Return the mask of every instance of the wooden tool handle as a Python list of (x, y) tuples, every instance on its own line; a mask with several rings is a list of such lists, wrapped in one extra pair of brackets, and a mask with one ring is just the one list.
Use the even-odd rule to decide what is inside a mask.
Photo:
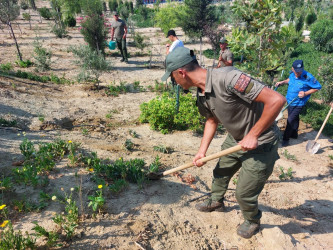
[(315, 139), (315, 143), (316, 142), (320, 135), (325, 125), (328, 120), (331, 113), (332, 113), (333, 107), (331, 107), (322, 125)]
[[(205, 157), (200, 159), (200, 161), (204, 163), (214, 159), (222, 157), (222, 156), (230, 154), (238, 151), (242, 149), (243, 148), (239, 145), (236, 145), (236, 146), (229, 148), (211, 155)], [(163, 172), (163, 176), (176, 172), (182, 170), (189, 168), (193, 166), (194, 166), (193, 162), (188, 162), (190, 163), (187, 163), (178, 167), (168, 170)]]

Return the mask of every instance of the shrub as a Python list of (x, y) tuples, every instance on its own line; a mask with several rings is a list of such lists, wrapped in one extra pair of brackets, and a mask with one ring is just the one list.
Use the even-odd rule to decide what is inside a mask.
[(131, 21), (132, 19), (135, 23), (136, 27), (141, 28), (154, 27), (154, 21), (155, 11), (152, 9), (148, 8), (144, 6), (141, 6), (135, 10), (133, 15), (131, 17)]
[(26, 2), (22, 1), (20, 5), (21, 9), (25, 10), (29, 8), (29, 6)]
[(13, 69), (13, 67), (11, 63), (7, 63), (3, 64), (0, 64), (0, 69), (4, 71), (9, 71)]
[(84, 20), (80, 23), (82, 27), (80, 31), (81, 33), (84, 37), (85, 42), (87, 42), (89, 46), (92, 50), (99, 51), (101, 51), (103, 55), (104, 53), (104, 49), (105, 49), (107, 45), (105, 41), (107, 38), (107, 31), (106, 27), (104, 23), (108, 23), (107, 22), (104, 18), (105, 17), (95, 14), (93, 14), (89, 16), (86, 16)]
[(145, 37), (140, 35), (140, 34), (136, 32), (134, 36), (134, 40), (135, 46), (141, 50), (142, 52), (143, 50), (147, 45), (145, 42)]
[[(111, 63), (107, 61), (100, 51), (93, 50), (88, 46), (80, 45), (82, 46), (72, 47), (69, 49), (77, 58), (78, 59), (74, 62), (81, 68), (81, 71), (78, 76), (78, 80), (81, 81), (91, 81), (91, 80), (98, 84), (99, 84), (99, 78), (103, 72), (109, 72), (111, 69)], [(93, 75), (93, 77), (90, 76)]]
[(322, 98), (325, 102), (329, 102), (333, 101), (333, 55), (331, 54), (322, 58), (322, 63), (320, 67), (319, 66), (318, 74), (319, 76), (322, 80), (321, 84), (322, 84), (321, 94)]
[(330, 53), (333, 52), (333, 20), (321, 19), (323, 20), (319, 20), (312, 25), (311, 28), (311, 32), (310, 37), (313, 44), (315, 45), (316, 49)]
[(69, 27), (75, 27), (76, 25), (76, 19), (72, 16), (68, 16), (65, 20), (65, 24)]
[(109, 6), (110, 12), (115, 11), (116, 11), (118, 7), (118, 3), (117, 0), (109, 0), (108, 4)]
[(180, 95), (180, 105), (178, 114), (176, 111), (176, 100), (174, 97), (170, 97), (166, 92), (162, 95), (146, 103), (141, 104), (140, 107), (141, 113), (140, 117), (140, 121), (149, 123), (152, 129), (160, 131), (164, 134), (172, 131), (173, 130), (184, 130), (188, 129), (195, 130), (199, 129), (202, 124), (203, 119), (200, 115), (197, 108), (195, 103), (195, 99), (190, 94), (184, 95)]
[(313, 12), (310, 13), (306, 16), (305, 21), (306, 25), (309, 26), (313, 24), (317, 19), (317, 15)]
[(27, 68), (33, 65), (33, 63), (29, 60), (23, 61), (25, 60), (20, 61), (22, 60), (19, 60), (15, 62), (19, 67), (23, 68)]
[(39, 8), (38, 11), (42, 17), (48, 20), (51, 18), (52, 18), (52, 14), (50, 10), (46, 7), (41, 7), (43, 8)]
[(34, 56), (33, 56), (35, 60), (36, 70), (37, 71), (42, 70), (40, 71), (45, 71), (49, 69), (50, 69), (51, 60), (52, 52), (42, 47), (42, 45), (39, 41), (38, 37), (37, 36), (34, 42)]

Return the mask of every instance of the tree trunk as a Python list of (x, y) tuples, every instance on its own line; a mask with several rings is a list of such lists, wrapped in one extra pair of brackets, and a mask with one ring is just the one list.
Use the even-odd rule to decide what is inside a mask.
[(19, 47), (15, 36), (14, 32), (12, 28), (11, 22), (9, 20), (8, 25), (9, 26), (12, 33), (12, 35), (14, 39), (18, 53), (18, 54), (20, 61), (23, 61), (21, 53), (19, 49)]
[(202, 35), (200, 38), (200, 66), (202, 62)]

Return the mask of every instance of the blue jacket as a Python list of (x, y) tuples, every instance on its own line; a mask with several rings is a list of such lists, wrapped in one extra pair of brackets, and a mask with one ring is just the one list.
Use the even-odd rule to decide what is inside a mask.
[[(299, 92), (302, 91), (306, 92), (307, 91), (311, 89), (321, 89), (321, 85), (320, 84), (313, 75), (308, 72), (304, 70), (303, 69), (302, 75), (298, 78), (296, 78), (295, 74), (292, 72), (289, 77), (289, 80), (287, 93), (286, 98), (288, 103), (289, 103), (296, 97), (297, 97)], [(309, 99), (311, 95), (309, 95), (302, 98), (296, 99), (292, 104), (291, 102), (290, 106), (304, 106)]]

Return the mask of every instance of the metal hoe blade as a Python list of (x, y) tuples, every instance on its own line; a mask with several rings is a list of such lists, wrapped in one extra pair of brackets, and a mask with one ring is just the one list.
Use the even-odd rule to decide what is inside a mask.
[(316, 154), (318, 151), (320, 147), (320, 144), (313, 140), (310, 141), (309, 140), (306, 146), (306, 151), (312, 154)]

